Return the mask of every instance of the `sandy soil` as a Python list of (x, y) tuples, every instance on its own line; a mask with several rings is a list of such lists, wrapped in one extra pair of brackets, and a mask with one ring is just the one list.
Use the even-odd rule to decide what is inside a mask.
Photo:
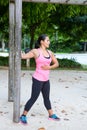
[[(19, 123), (14, 123), (13, 120), (13, 104), (12, 102), (8, 102), (8, 70), (0, 70), (0, 130), (23, 130), (24, 127), (27, 130), (37, 130), (40, 128), (44, 129), (45, 130), (87, 130), (87, 73), (86, 71), (66, 70), (55, 70), (51, 71), (50, 76), (51, 87), (51, 91), (50, 96), (53, 109), (55, 114), (60, 115), (58, 116), (62, 119), (59, 121), (52, 121), (48, 120), (48, 114), (43, 104), (43, 99), (41, 93), (38, 99), (29, 112), (27, 116), (28, 118), (28, 124), (29, 125), (25, 126)], [(22, 71), (21, 74), (21, 96), (20, 109), (20, 113), (22, 113), (25, 103), (28, 99), (30, 96), (31, 92), (31, 88), (32, 80), (31, 82), (33, 71)]]

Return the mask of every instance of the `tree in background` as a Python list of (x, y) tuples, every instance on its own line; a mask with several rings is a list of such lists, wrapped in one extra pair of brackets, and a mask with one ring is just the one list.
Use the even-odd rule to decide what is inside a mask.
[[(9, 31), (8, 26), (9, 28), (9, 22), (8, 15), (9, 17), (8, 10), (8, 0), (5, 1), (5, 2), (2, 0), (0, 0), (0, 41), (2, 45), (4, 42), (8, 44)], [(7, 44), (6, 46), (8, 46)]]
[(33, 46), (35, 38), (37, 38), (40, 33), (45, 33), (49, 30), (48, 25), (49, 18), (51, 14), (51, 11), (56, 9), (54, 4), (38, 3), (40, 4), (36, 3), (24, 3), (23, 6), (23, 31), (24, 29), (23, 34), (27, 33), (25, 34), (28, 34), (29, 32), (30, 36), (30, 40), (31, 38), (30, 43), (30, 48), (33, 48)]
[(65, 48), (69, 48), (71, 52), (72, 50), (74, 51), (78, 50), (80, 46), (79, 47), (78, 42), (83, 40), (87, 40), (86, 36), (87, 32), (87, 6), (77, 5), (56, 5), (56, 11), (53, 11), (51, 17), (50, 15), (51, 22), (57, 26), (58, 26), (58, 36), (59, 34), (58, 44), (59, 50), (62, 46), (63, 51)]
[[(23, 5), (23, 9), (22, 28), (22, 32), (23, 42), (29, 42), (29, 47), (32, 48), (34, 47), (34, 43), (37, 38), (41, 33), (48, 33), (51, 39), (52, 45), (55, 51), (59, 51), (65, 50), (65, 48), (70, 48), (70, 51), (74, 50), (76, 48), (77, 44), (77, 42), (86, 40), (87, 28), (87, 6), (77, 5), (70, 5), (56, 4), (38, 3), (25, 3), (24, 1)], [(5, 2), (2, 0), (0, 0), (0, 38), (2, 39), (4, 38), (8, 43), (9, 35), (9, 17), (8, 19), (9, 13), (9, 6), (8, 2), (10, 1), (6, 0)], [(62, 47), (62, 50), (61, 49)], [(60, 50), (57, 50), (58, 49)]]

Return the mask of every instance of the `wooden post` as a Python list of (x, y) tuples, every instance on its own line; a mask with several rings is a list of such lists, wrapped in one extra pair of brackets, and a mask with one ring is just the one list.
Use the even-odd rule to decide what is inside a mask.
[(14, 49), (15, 53), (14, 62), (14, 96), (13, 111), (13, 121), (17, 123), (19, 122), (20, 110), (20, 93), (21, 79), (21, 28), (22, 24), (21, 26), (22, 22), (22, 0), (15, 0), (15, 12), (14, 10), (15, 14), (15, 42), (14, 46), (15, 44)]
[(9, 2), (9, 72), (8, 87), (8, 101), (13, 101), (13, 100), (14, 92), (13, 94), (14, 90), (13, 91), (14, 87), (14, 2), (10, 1)]

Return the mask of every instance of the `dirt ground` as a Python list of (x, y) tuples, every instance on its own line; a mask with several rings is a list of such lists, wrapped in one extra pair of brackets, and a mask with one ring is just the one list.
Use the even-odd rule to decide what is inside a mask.
[[(67, 70), (52, 70), (50, 74), (50, 79), (51, 87), (50, 96), (51, 102), (53, 109), (54, 113), (58, 115), (61, 119), (60, 121), (52, 121), (48, 120), (48, 114), (43, 104), (43, 99), (41, 93), (38, 99), (29, 112), (27, 116), (28, 120), (28, 124), (27, 126), (23, 126), (22, 124), (13, 122), (13, 104), (12, 102), (8, 102), (8, 69), (1, 69), (0, 72), (0, 129), (3, 130), (23, 130), (24, 127), (27, 130), (37, 130), (41, 128), (43, 128), (46, 130), (87, 130), (87, 71)], [(21, 89), (20, 113), (22, 113), (24, 106), (26, 102), (30, 97), (31, 92), (32, 78), (33, 71), (22, 71), (21, 74)]]

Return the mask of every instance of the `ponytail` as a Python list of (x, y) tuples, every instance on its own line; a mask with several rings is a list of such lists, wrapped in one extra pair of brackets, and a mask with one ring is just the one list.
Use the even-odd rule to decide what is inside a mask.
[(35, 48), (38, 49), (40, 46), (40, 44), (38, 40), (37, 40), (35, 44)]
[(40, 48), (41, 42), (42, 39), (44, 41), (46, 39), (47, 35), (46, 34), (42, 34), (42, 36), (41, 34), (35, 44), (35, 48), (38, 49), (36, 48)]

